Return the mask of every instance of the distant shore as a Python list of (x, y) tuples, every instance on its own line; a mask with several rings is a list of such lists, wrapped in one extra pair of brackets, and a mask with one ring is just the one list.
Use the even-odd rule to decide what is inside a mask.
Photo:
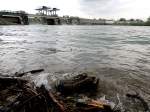
[(124, 19), (116, 20), (118, 21), (113, 20), (99, 19), (91, 19), (75, 17), (64, 16), (62, 17), (58, 17), (55, 19), (56, 18), (51, 19), (47, 19), (45, 16), (45, 18), (39, 17), (32, 17), (34, 18), (28, 17), (27, 22), (29, 24), (24, 24), (22, 20), (21, 19), (16, 17), (17, 18), (11, 17), (13, 18), (9, 17), (4, 17), (6, 18), (0, 17), (0, 25), (21, 25), (19, 24), (26, 25), (33, 24), (50, 25), (116, 25), (123, 26), (121, 25), (126, 26), (150, 26), (150, 20), (144, 21), (137, 19), (136, 20), (132, 19), (128, 20)]

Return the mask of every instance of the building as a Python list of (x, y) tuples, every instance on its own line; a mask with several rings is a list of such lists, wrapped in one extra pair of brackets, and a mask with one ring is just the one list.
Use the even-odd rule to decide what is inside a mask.
[(54, 16), (58, 16), (56, 12), (60, 10), (60, 9), (48, 7), (49, 6), (41, 6), (40, 8), (34, 9), (38, 11), (37, 15), (41, 15)]
[(108, 25), (112, 25), (116, 22), (113, 20), (109, 20), (105, 19), (105, 24)]

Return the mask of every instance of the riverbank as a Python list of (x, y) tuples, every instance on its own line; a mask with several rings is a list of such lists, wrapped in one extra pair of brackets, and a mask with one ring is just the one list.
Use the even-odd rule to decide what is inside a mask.
[[(120, 93), (117, 93), (113, 100), (112, 98), (111, 100), (112, 95), (108, 96), (107, 94), (104, 94), (104, 96), (99, 97), (98, 94), (101, 94), (103, 90), (100, 91), (100, 88), (110, 82), (105, 82), (100, 79), (97, 78), (91, 74), (84, 73), (76, 75), (72, 77), (69, 76), (70, 74), (67, 76), (71, 78), (57, 80), (49, 85), (49, 83), (44, 83), (50, 81), (49, 76), (48, 74), (45, 79), (42, 78), (45, 73), (41, 73), (41, 69), (37, 70), (34, 70), (27, 72), (14, 74), (14, 76), (19, 76), (17, 77), (0, 77), (0, 111), (3, 112), (7, 112), (11, 111), (18, 112), (78, 112), (100, 112), (98, 111), (107, 112), (126, 112), (124, 111), (133, 112), (138, 112), (136, 111), (145, 112), (149, 112), (149, 106), (147, 102), (147, 99), (145, 99), (137, 93), (133, 91), (129, 92), (122, 96)], [(41, 75), (41, 79), (44, 79), (35, 81), (28, 78), (32, 75)], [(108, 88), (105, 87), (106, 90), (103, 91), (107, 91)]]
[[(145, 21), (140, 22), (128, 21), (130, 22), (122, 21), (117, 21), (109, 20), (101, 19), (103, 20), (89, 19), (84, 18), (72, 17), (57, 17), (60, 18), (56, 21), (55, 19), (53, 20), (54, 19), (50, 20), (45, 19), (47, 18), (36, 17), (34, 18), (30, 18), (28, 19), (28, 23), (32, 25), (36, 24), (47, 25), (105, 25), (120, 26), (150, 26), (149, 22), (143, 22)], [(20, 23), (16, 24), (18, 23), (10, 22), (12, 21), (11, 18), (8, 22), (6, 19), (2, 18), (0, 18), (0, 25), (20, 25)]]
[[(83, 99), (79, 98), (82, 96), (78, 95), (77, 95), (80, 90), (81, 93), (81, 90), (83, 95), (85, 91), (89, 94), (91, 94), (91, 93), (88, 89), (92, 88), (92, 92), (96, 91), (98, 85), (98, 81), (99, 80), (94, 77), (89, 76), (88, 77), (86, 73), (75, 76), (74, 78), (66, 80), (62, 80), (63, 82), (55, 84), (55, 88), (56, 86), (57, 90), (55, 93), (54, 89), (47, 88), (47, 86), (51, 86), (52, 88), (52, 85), (44, 85), (44, 83), (41, 85), (37, 85), (31, 81), (18, 77), (0, 77), (0, 106), (0, 111), (3, 112), (9, 111), (20, 112), (24, 111), (25, 112), (78, 112), (91, 112), (89, 111), (95, 112), (99, 111), (112, 112), (111, 106), (105, 102), (100, 101), (94, 102), (94, 100), (85, 98), (86, 96), (84, 95)], [(32, 70), (34, 71), (27, 72), (23, 74), (23, 75), (27, 75), (27, 73), (37, 73), (42, 71), (36, 70)], [(70, 94), (76, 94), (76, 96), (72, 95)], [(89, 86), (86, 89), (85, 86)], [(79, 100), (83, 100), (85, 102), (83, 102)], [(75, 83), (70, 83), (73, 81)], [(21, 75), (18, 76), (22, 76), (22, 74)]]

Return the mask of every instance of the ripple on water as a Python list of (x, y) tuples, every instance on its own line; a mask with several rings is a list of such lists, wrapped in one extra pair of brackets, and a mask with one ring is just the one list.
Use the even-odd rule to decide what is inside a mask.
[(3, 36), (4, 34), (0, 32), (0, 36)]
[(3, 41), (0, 37), (0, 42), (2, 42)]
[[(150, 27), (142, 27), (114, 26), (58, 26), (36, 25), (29, 25), (27, 26), (4, 26), (0, 33), (0, 37), (2, 41), (0, 39), (0, 56), (1, 54), (0, 63), (0, 72), (9, 72), (17, 70), (21, 68), (24, 69), (31, 69), (36, 66), (44, 68), (48, 71), (52, 72), (65, 71), (83, 71), (90, 70), (97, 74), (100, 78), (103, 76), (105, 80), (110, 79), (113, 84), (119, 86), (121, 91), (124, 89), (128, 91), (128, 85), (131, 85), (139, 87), (139, 91), (142, 91), (142, 95), (146, 93), (143, 91), (149, 91), (150, 86), (149, 83), (146, 84), (148, 77), (150, 77), (149, 73), (150, 63), (149, 57), (150, 57)], [(109, 88), (111, 93), (115, 92), (116, 87), (113, 88), (110, 83), (109, 86), (102, 85), (106, 90), (102, 88), (103, 91), (109, 93)], [(133, 72), (137, 73), (131, 75)], [(73, 50), (67, 50), (71, 48)]]

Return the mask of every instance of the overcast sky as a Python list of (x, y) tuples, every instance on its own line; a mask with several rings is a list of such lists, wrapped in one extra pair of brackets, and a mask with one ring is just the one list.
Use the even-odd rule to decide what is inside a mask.
[(56, 7), (60, 9), (59, 14), (60, 15), (67, 15), (84, 17), (91, 18), (100, 18), (117, 19), (122, 17), (129, 18), (136, 18), (145, 19), (150, 16), (150, 0), (0, 0), (0, 10), (24, 10), (29, 13), (35, 13), (35, 9), (40, 6), (43, 5), (49, 6), (52, 7)]

